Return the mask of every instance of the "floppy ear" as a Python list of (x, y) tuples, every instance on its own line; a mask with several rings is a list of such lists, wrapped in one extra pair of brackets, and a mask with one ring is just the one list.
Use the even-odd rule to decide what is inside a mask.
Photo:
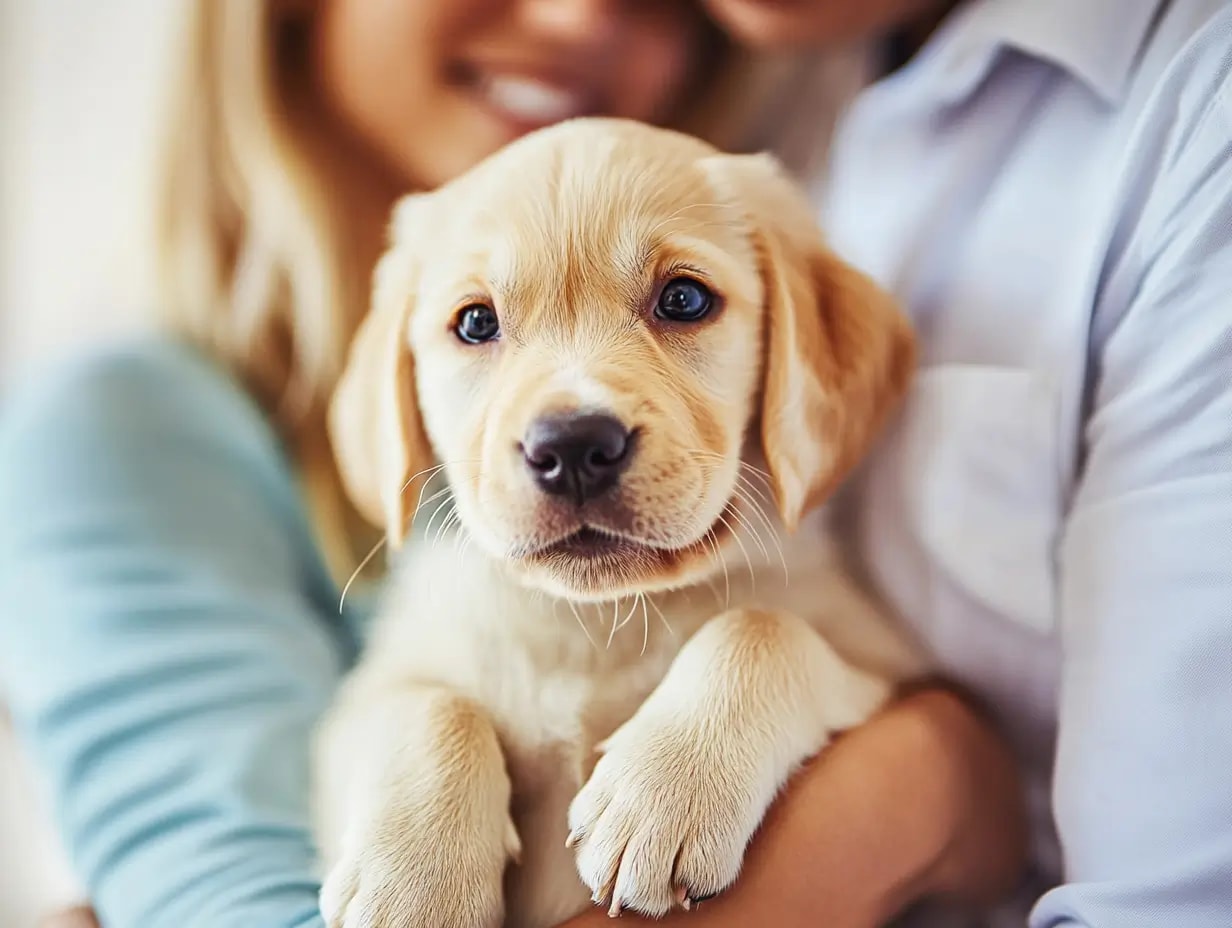
[(763, 390), (760, 423), (762, 445), (782, 519), (793, 530), (806, 511), (822, 501), (861, 458), (904, 393), (914, 367), (914, 339), (909, 325), (890, 297), (869, 278), (838, 259), (825, 247), (806, 199), (773, 157), (766, 155), (734, 155), (706, 159), (713, 178), (747, 210), (763, 280), (765, 309)]
[(372, 307), (358, 329), (329, 408), (328, 430), (344, 488), (358, 511), (373, 524), (384, 528), (390, 545), (400, 546), (406, 529), (408, 480), (432, 464), (433, 455), (420, 418), (416, 397), (413, 361), (407, 334), (415, 287), (415, 267), (405, 243), (419, 196), (402, 200), (395, 209), (392, 231), (393, 246), (380, 260), (374, 273)]

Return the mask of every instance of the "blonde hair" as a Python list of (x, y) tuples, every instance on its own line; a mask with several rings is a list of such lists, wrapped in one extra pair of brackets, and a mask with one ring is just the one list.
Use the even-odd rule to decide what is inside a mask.
[[(355, 539), (359, 523), (343, 500), (325, 436), (324, 415), (354, 330), (367, 305), (370, 271), (380, 245), (380, 212), (390, 206), (353, 171), (325, 117), (312, 81), (311, 21), (317, 4), (311, 0), (194, 0), (187, 25), (164, 150), (157, 233), (162, 295), (173, 326), (219, 358), (243, 379), (282, 434), (300, 471), (327, 558), (338, 572), (357, 560), (349, 539)], [(758, 104), (791, 80), (798, 67), (750, 62), (724, 46), (724, 73), (707, 75), (707, 87), (693, 98), (677, 125), (725, 148), (767, 147), (754, 117), (767, 111)]]

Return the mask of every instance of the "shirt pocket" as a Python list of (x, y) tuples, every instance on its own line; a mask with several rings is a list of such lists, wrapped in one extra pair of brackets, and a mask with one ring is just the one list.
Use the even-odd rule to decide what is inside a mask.
[(864, 488), (862, 547), (874, 574), (901, 612), (924, 632), (945, 635), (946, 628), (961, 636), (973, 613), (1001, 617), (1040, 634), (1052, 631), (1055, 616), (1054, 547), (1060, 512), (1057, 442), (1057, 388), (1051, 375), (1030, 369), (946, 363), (921, 370), (896, 425), (870, 463)]

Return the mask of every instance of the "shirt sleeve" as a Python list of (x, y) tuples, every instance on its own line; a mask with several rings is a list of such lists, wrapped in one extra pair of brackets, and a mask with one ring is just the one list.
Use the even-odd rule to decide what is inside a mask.
[(1063, 671), (1053, 805), (1065, 858), (1066, 882), (1040, 899), (1030, 919), (1031, 928), (1226, 928), (1232, 924), (1232, 95), (1226, 80), (1184, 148), (1158, 179), (1125, 254), (1140, 270), (1131, 277), (1114, 273), (1107, 289), (1125, 294), (1095, 316), (1091, 403), (1085, 434), (1085, 463), (1060, 550)]
[(331, 694), (345, 656), (344, 638), (327, 618), (328, 585), (279, 444), (240, 389), (190, 349), (166, 345), (111, 353), (22, 394), (9, 406), (0, 435), (0, 678), (21, 734), (48, 783), (69, 852), (107, 928), (241, 928), (320, 925), (307, 797), (310, 729)]

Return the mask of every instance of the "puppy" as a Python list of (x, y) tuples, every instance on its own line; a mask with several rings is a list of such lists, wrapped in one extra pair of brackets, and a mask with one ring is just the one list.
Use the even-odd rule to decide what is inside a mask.
[(893, 684), (921, 668), (914, 648), (844, 577), (818, 507), (869, 445), (908, 384), (914, 351), (910, 330), (884, 293), (825, 249), (802, 198), (768, 156), (727, 156), (692, 138), (619, 120), (577, 120), (525, 137), (437, 192), (408, 197), (395, 208), (391, 247), (375, 271), (374, 304), (355, 341), (329, 420), (344, 485), (358, 508), (404, 550), (365, 655), (322, 727), (318, 762), (321, 841), (329, 868), (321, 905), (331, 927), (481, 928), (554, 926), (593, 903), (657, 916), (723, 890), (736, 878), (746, 846), (785, 778), (838, 731), (862, 723), (885, 702)]

